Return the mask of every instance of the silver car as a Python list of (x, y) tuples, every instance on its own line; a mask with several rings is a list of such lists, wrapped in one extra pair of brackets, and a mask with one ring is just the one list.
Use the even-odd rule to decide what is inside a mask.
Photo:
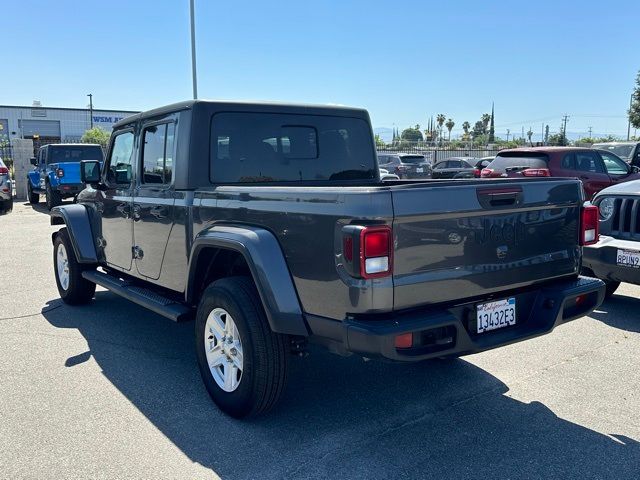
[(12, 210), (13, 206), (12, 184), (8, 167), (5, 164), (0, 157), (0, 213), (7, 213)]

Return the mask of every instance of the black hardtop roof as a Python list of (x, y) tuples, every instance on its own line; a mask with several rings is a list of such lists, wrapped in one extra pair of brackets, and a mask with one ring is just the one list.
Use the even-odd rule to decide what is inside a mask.
[(164, 115), (183, 110), (192, 109), (198, 106), (208, 106), (221, 111), (228, 110), (232, 111), (235, 110), (261, 112), (284, 113), (311, 114), (316, 114), (342, 116), (368, 117), (368, 113), (365, 109), (349, 107), (338, 105), (324, 105), (302, 104), (274, 102), (259, 102), (204, 100), (188, 100), (160, 107), (133, 115), (125, 118), (114, 124), (113, 128), (116, 129), (125, 126), (142, 119), (150, 118)]

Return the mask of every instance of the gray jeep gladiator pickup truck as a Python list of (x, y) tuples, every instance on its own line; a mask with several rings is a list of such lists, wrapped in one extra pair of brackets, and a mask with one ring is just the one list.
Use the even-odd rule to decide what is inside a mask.
[(579, 276), (583, 245), (597, 241), (598, 208), (583, 205), (584, 195), (579, 181), (568, 179), (412, 180), (381, 182), (369, 116), (365, 110), (341, 107), (189, 101), (134, 115), (115, 124), (104, 166), (89, 160), (81, 162), (81, 180), (87, 184), (75, 204), (53, 208), (52, 223), (66, 226), (52, 235), (55, 278), (61, 298), (70, 305), (90, 302), (97, 284), (176, 322), (195, 316), (195, 347), (202, 378), (213, 400), (227, 414), (238, 418), (265, 412), (275, 404), (284, 389), (290, 353), (301, 354), (308, 342), (316, 342), (338, 353), (407, 361), (456, 356), (482, 351), (548, 333), (557, 326), (591, 312), (604, 298), (604, 283), (599, 280)]

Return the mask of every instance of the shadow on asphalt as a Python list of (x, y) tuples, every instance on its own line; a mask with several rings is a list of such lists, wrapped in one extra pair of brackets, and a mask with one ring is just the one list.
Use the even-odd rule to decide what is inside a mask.
[(44, 197), (41, 196), (41, 198), (40, 203), (36, 204), (32, 204), (28, 202), (24, 202), (23, 205), (26, 207), (31, 207), (34, 211), (48, 215), (50, 214), (49, 210), (47, 209), (46, 204), (44, 201)]
[(607, 300), (595, 311), (590, 316), (612, 327), (632, 332), (640, 332), (640, 299), (619, 294), (614, 294), (611, 298)]
[(201, 384), (193, 351), (193, 323), (175, 324), (107, 292), (98, 292), (93, 304), (82, 307), (69, 307), (55, 299), (42, 310), (46, 320), (59, 329), (78, 329), (89, 345), (88, 352), (78, 352), (64, 363), (69, 369), (93, 357), (108, 380), (190, 459), (216, 472), (221, 478), (295, 478), (299, 477), (418, 478), (633, 478), (640, 463), (640, 443), (614, 434), (607, 436), (562, 419), (540, 402), (525, 403), (506, 397), (507, 388), (500, 380), (462, 359), (405, 365), (337, 357), (320, 350), (313, 350), (308, 358), (292, 358), (289, 383), (281, 405), (267, 417), (243, 422), (230, 419), (218, 411)]

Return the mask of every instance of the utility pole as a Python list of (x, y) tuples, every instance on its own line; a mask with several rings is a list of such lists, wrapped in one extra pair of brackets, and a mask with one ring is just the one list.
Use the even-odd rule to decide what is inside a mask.
[(507, 142), (509, 141), (510, 131), (510, 129), (507, 129), (506, 134), (507, 138)]
[(195, 21), (194, 4), (194, 0), (190, 0), (190, 15), (191, 37), (192, 75), (193, 89), (193, 98), (197, 99), (197, 85), (196, 62), (196, 57), (195, 34)]
[(565, 114), (563, 117), (562, 139), (562, 146), (566, 146), (567, 142), (566, 130), (566, 126), (569, 116)]
[(89, 104), (90, 122), (90, 128), (93, 128), (93, 110), (92, 99), (92, 95), (91, 93), (87, 95), (89, 98), (90, 103)]

